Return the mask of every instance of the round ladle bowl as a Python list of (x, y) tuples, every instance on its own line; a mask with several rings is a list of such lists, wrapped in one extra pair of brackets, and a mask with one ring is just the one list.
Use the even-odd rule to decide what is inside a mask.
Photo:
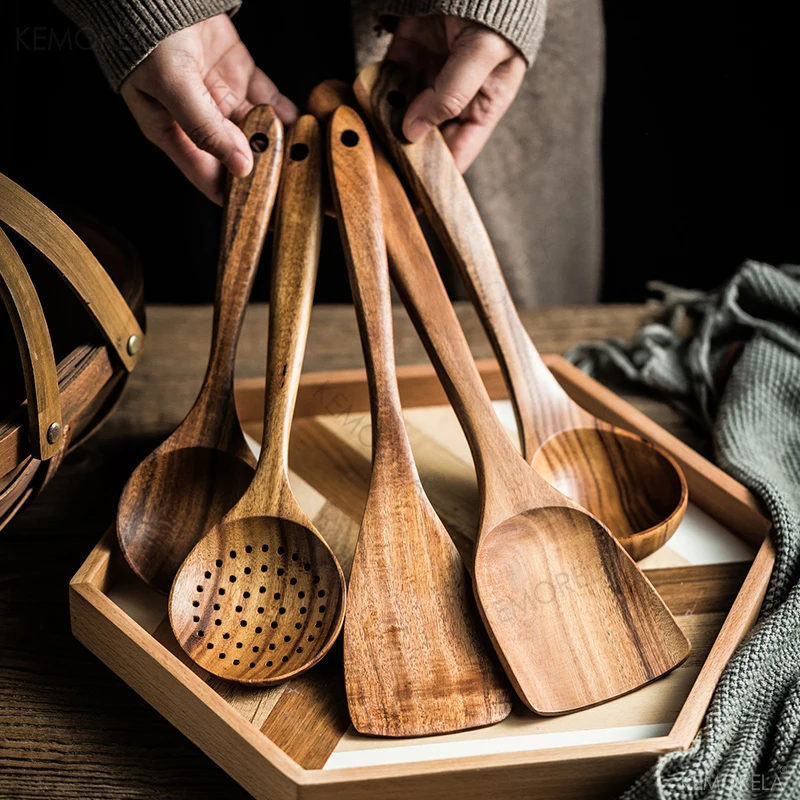
[(343, 625), (344, 609), (341, 572), (333, 554), (317, 534), (296, 522), (272, 517), (255, 516), (223, 522), (207, 534), (190, 553), (175, 579), (169, 602), (171, 623), (179, 643), (197, 664), (213, 674), (229, 680), (260, 685), (280, 682), (316, 664), (326, 653)]
[(672, 535), (683, 518), (688, 502), (688, 489), (682, 472), (672, 457), (663, 450), (633, 434), (617, 429), (583, 427), (569, 429), (553, 435), (541, 445), (530, 462), (532, 467), (554, 487), (601, 519), (634, 559), (638, 560), (660, 548)]

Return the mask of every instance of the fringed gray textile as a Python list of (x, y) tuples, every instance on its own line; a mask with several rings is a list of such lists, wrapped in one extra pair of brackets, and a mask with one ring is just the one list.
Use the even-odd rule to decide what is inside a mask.
[[(775, 267), (748, 261), (722, 290), (705, 295), (663, 287), (668, 312), (666, 324), (647, 325), (632, 346), (615, 341), (577, 347), (569, 356), (584, 369), (600, 376), (614, 371), (660, 392), (712, 427), (717, 463), (762, 499), (774, 522), (777, 562), (757, 627), (738, 649), (721, 678), (703, 727), (689, 750), (667, 754), (624, 795), (624, 800), (784, 800), (800, 797), (800, 517), (800, 266)], [(694, 322), (691, 333), (679, 334), (687, 317)]]

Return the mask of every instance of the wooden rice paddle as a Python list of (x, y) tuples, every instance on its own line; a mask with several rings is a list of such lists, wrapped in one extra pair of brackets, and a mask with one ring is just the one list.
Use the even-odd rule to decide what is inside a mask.
[(303, 116), (291, 129), (282, 178), (275, 230), (266, 388), (266, 413), (261, 452), (253, 481), (231, 511), (197, 544), (179, 570), (170, 595), (169, 614), (175, 636), (188, 655), (203, 668), (223, 678), (249, 684), (270, 685), (295, 676), (312, 667), (328, 652), (343, 625), (346, 593), (344, 575), (335, 556), (298, 503), (288, 481), (288, 443), (312, 305), (322, 228), (322, 145), (318, 122), (311, 116)]
[(522, 459), (496, 416), (409, 201), (386, 159), (378, 156), (380, 199), (392, 276), (417, 327), (468, 438), (478, 474), (481, 510), (474, 565), (474, 590), (484, 622), (511, 681), (526, 704), (539, 714), (561, 714), (600, 703), (634, 690), (680, 665), (690, 653), (689, 643), (653, 586), (607, 529), (595, 517), (553, 488)]
[(511, 696), (469, 596), (468, 578), (458, 553), (422, 489), (403, 420), (395, 372), (389, 281), (374, 160), (367, 130), (354, 110), (342, 106), (331, 117), (328, 134), (330, 176), (365, 356), (370, 393), (373, 453), (371, 483), (352, 566), (344, 641), (345, 682), (352, 723), (360, 733), (388, 736), (414, 736), (454, 731), (495, 723), (510, 714)]
[(458, 266), (505, 375), (513, 404), (526, 460), (554, 486), (592, 512), (607, 525), (635, 558), (641, 558), (662, 546), (675, 531), (683, 517), (688, 501), (688, 492), (684, 476), (674, 459), (660, 448), (634, 434), (622, 430), (592, 416), (569, 398), (541, 359), (517, 313), (490, 240), (467, 187), (438, 128), (413, 145), (396, 134), (412, 92), (399, 67), (387, 62), (364, 69), (353, 87), (364, 110), (384, 138), (454, 263)]
[(277, 189), (283, 148), (283, 132), (280, 120), (270, 106), (258, 106), (249, 113), (242, 126), (253, 150), (254, 166), (249, 176), (231, 180), (224, 213), (210, 360), (201, 390), (192, 410), (173, 434), (137, 467), (122, 492), (118, 508), (117, 531), (121, 549), (132, 570), (144, 581), (161, 591), (168, 592), (177, 569), (196, 542), (229, 511), (251, 482), (255, 460), (246, 442), (236, 414), (233, 385), (236, 348)]

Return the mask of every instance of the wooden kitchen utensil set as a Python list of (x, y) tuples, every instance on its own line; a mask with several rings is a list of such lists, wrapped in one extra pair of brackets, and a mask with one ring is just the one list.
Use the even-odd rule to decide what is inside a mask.
[[(689, 643), (658, 594), (634, 561), (661, 546), (680, 523), (688, 501), (685, 481), (673, 458), (645, 440), (594, 418), (568, 398), (541, 360), (517, 315), (479, 215), (438, 131), (412, 146), (396, 132), (412, 90), (399, 70), (389, 63), (365, 69), (354, 86), (360, 103), (464, 277), (507, 379), (522, 441), (522, 457), (495, 414), (409, 201), (387, 154), (355, 110), (355, 98), (345, 85), (327, 81), (311, 93), (310, 110), (291, 128), (285, 148), (281, 123), (270, 107), (255, 107), (242, 124), (255, 154), (251, 175), (230, 181), (225, 209), (212, 352), (203, 388), (188, 418), (133, 474), (120, 499), (117, 531), (123, 553), (136, 574), (157, 589), (168, 592), (170, 621), (179, 644), (198, 665), (222, 678), (253, 685), (271, 685), (303, 673), (325, 656), (344, 627), (344, 676), (351, 721), (361, 733), (397, 737), (449, 732), (497, 723), (511, 713), (512, 687), (529, 708), (541, 714), (561, 714), (606, 701), (647, 684), (678, 666), (689, 654)], [(313, 295), (322, 222), (323, 146), (320, 124), (326, 128), (328, 170), (367, 367), (372, 419), (372, 478), (348, 585), (335, 555), (297, 503), (288, 482), (288, 443)], [(467, 435), (478, 475), (480, 510), (474, 560), (465, 566), (422, 488), (404, 423), (395, 374), (389, 284), (389, 270)], [(236, 344), (276, 192), (265, 425), (258, 466), (245, 443), (231, 398)]]

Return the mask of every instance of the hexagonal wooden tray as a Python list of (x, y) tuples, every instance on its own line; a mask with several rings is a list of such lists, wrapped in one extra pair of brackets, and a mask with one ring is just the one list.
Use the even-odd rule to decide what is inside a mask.
[[(667, 677), (612, 703), (563, 717), (541, 719), (518, 704), (507, 721), (485, 729), (423, 739), (383, 740), (360, 736), (349, 726), (339, 647), (307, 675), (276, 688), (248, 689), (213, 678), (187, 660), (171, 635), (165, 600), (135, 580), (118, 552), (113, 529), (99, 542), (71, 583), (72, 630), (81, 641), (256, 798), (364, 799), (369, 798), (594, 798), (614, 795), (653, 763), (659, 754), (688, 746), (699, 727), (723, 667), (756, 618), (775, 561), (768, 522), (747, 490), (608, 390), (556, 356), (547, 361), (568, 392), (592, 413), (657, 441), (677, 458), (686, 473), (691, 499), (686, 519), (667, 546), (641, 563), (693, 643), (690, 659)], [(301, 386), (291, 444), (293, 480), (301, 503), (349, 570), (369, 475), (369, 405), (363, 371), (306, 374)], [(431, 366), (399, 368), (398, 377), (411, 438), (425, 488), (462, 553), (469, 554), (476, 521), (475, 477), (467, 446)], [(237, 385), (238, 410), (246, 430), (258, 440), (263, 406), (263, 380)], [(513, 429), (513, 416), (496, 362), (480, 362), (481, 371), (503, 421)]]

